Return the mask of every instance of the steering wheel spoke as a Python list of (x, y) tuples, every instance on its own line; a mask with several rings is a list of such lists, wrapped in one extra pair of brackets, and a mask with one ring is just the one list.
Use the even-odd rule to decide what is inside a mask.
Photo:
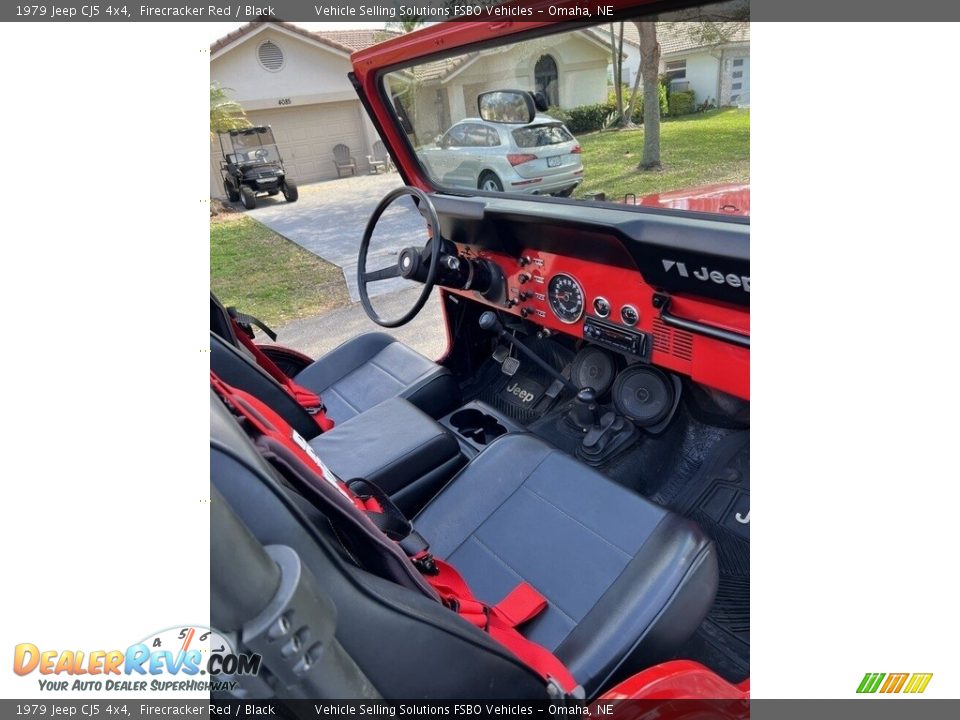
[[(434, 229), (440, 227), (438, 215), (429, 195), (417, 188), (407, 186), (396, 189), (387, 194), (373, 212), (364, 232), (359, 251), (357, 273), (358, 289), (362, 305), (369, 318), (379, 325), (390, 328), (402, 326), (413, 319), (424, 306), (435, 284), (440, 260), (442, 242), (428, 242), (422, 249), (410, 248), (403, 250), (397, 263), (390, 267), (368, 272), (366, 268), (367, 256), (374, 231), (380, 218), (395, 199), (404, 196), (411, 196), (426, 223), (426, 234), (430, 237), (434, 236)], [(423, 281), (422, 290), (411, 308), (400, 318), (387, 320), (381, 317), (372, 306), (367, 288), (368, 283), (389, 279), (395, 277), (408, 277)], [(416, 261), (410, 263), (410, 252), (415, 253)], [(425, 275), (420, 274), (425, 268)]]
[(398, 265), (394, 264), (394, 265), (378, 270), (366, 273), (363, 278), (368, 282), (372, 282), (399, 277), (400, 274)]

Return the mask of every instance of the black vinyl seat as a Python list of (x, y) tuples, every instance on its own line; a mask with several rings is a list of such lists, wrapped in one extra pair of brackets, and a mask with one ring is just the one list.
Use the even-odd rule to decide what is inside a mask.
[(352, 338), (306, 367), (293, 378), (296, 382), (321, 396), (327, 409), (327, 415), (337, 422), (349, 419), (392, 397), (404, 398), (434, 418), (444, 415), (459, 404), (459, 387), (449, 370), (433, 362), (385, 333), (374, 332)]
[[(336, 423), (350, 419), (390, 398), (404, 398), (433, 418), (440, 418), (459, 405), (459, 387), (451, 372), (385, 333), (373, 332), (352, 338), (304, 368), (292, 378), (298, 383), (320, 396), (326, 408), (326, 415)], [(250, 374), (238, 361), (237, 354), (251, 361), (250, 353), (237, 339), (228, 311), (211, 292), (211, 320), (212, 368), (223, 379), (254, 394), (276, 410), (289, 405), (291, 399), (278, 397), (284, 392), (275, 381), (270, 388), (269, 377), (264, 371), (259, 374), (267, 378), (251, 379)], [(304, 435), (303, 430), (284, 413), (289, 422)]]
[(358, 478), (374, 482), (406, 514), (421, 508), (453, 474), (466, 463), (458, 442), (451, 432), (402, 398), (391, 398), (339, 424), (335, 428), (312, 439), (309, 444), (338, 477), (347, 480)]
[[(494, 606), (523, 580), (549, 601), (548, 609), (518, 629), (528, 638), (550, 649), (565, 664), (590, 698), (618, 678), (673, 656), (704, 619), (716, 595), (718, 572), (715, 546), (694, 523), (654, 504), (529, 434), (512, 434), (496, 440), (476, 457), (414, 518), (414, 525), (435, 556), (446, 560), (460, 572), (480, 600)], [(262, 544), (284, 544), (294, 549), (320, 581), (337, 610), (337, 638), (384, 698), (445, 697), (538, 697), (546, 691), (539, 678), (488, 635), (418, 590), (375, 572), (352, 538), (344, 551), (343, 536), (334, 532), (326, 510), (299, 494), (290, 495), (215, 397), (211, 401), (211, 480)], [(370, 439), (369, 453), (376, 453), (376, 440)], [(322, 460), (323, 448), (312, 443)]]
[(523, 579), (549, 600), (548, 609), (521, 629), (525, 636), (555, 652), (590, 695), (619, 670), (635, 670), (669, 657), (697, 629), (714, 600), (718, 582), (717, 550), (704, 533), (693, 523), (615, 483), (566, 454), (529, 435), (518, 434), (501, 437), (467, 465), (413, 521), (417, 530), (430, 544), (431, 552), (456, 567), (479, 599), (492, 606), (499, 602)]

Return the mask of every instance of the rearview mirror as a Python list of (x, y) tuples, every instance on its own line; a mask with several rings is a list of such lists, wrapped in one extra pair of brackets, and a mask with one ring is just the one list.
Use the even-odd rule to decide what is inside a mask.
[(499, 90), (479, 94), (478, 99), (478, 108), (480, 116), (485, 121), (516, 124), (526, 124), (532, 122), (536, 113), (533, 97), (529, 92), (516, 90)]

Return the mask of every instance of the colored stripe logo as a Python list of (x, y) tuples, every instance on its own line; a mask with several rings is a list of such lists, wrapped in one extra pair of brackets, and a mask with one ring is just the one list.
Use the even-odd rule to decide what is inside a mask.
[(876, 693), (887, 694), (919, 694), (924, 692), (933, 676), (933, 673), (871, 673), (867, 672), (864, 676), (856, 691), (859, 694), (872, 694)]

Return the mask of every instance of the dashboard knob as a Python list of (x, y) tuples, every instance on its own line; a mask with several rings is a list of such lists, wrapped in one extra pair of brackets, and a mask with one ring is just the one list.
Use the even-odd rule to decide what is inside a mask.
[(526, 273), (522, 273), (518, 276), (518, 280), (520, 284), (524, 284), (530, 280), (530, 275)]

